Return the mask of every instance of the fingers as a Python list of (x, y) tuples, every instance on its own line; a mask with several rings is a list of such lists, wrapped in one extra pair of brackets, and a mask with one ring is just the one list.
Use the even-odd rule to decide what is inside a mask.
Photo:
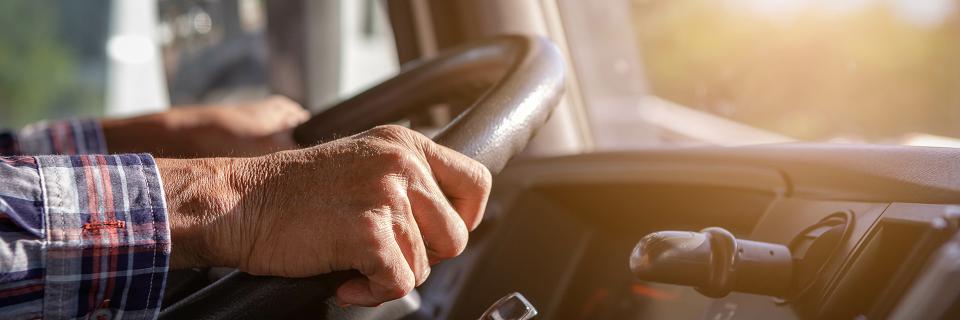
[(310, 113), (299, 104), (296, 102), (284, 96), (274, 96), (269, 99), (278, 110), (276, 111), (283, 116), (285, 127), (291, 128), (307, 121), (310, 117)]
[(424, 138), (422, 147), (434, 177), (445, 195), (470, 231), (474, 230), (482, 219), (491, 187), (492, 181), (491, 174), (487, 168), (478, 162), (460, 153), (448, 148), (434, 143)]
[[(370, 306), (401, 297), (425, 280), (429, 274), (431, 263), (459, 255), (466, 245), (469, 232), (480, 222), (490, 192), (491, 178), (489, 171), (481, 164), (453, 150), (437, 145), (425, 137), (405, 128), (394, 126), (381, 126), (354, 137), (359, 139), (376, 138), (377, 142), (367, 145), (373, 147), (371, 154), (380, 155), (383, 163), (377, 166), (390, 172), (386, 192), (403, 200), (391, 203), (390, 228), (374, 226), (372, 234), (381, 236), (367, 247), (374, 251), (358, 252), (358, 259), (365, 262), (353, 265), (366, 277), (347, 281), (337, 289), (337, 303)], [(390, 234), (390, 239), (382, 238), (382, 234)]]
[[(411, 199), (413, 205), (417, 206), (414, 211), (428, 244), (428, 249), (439, 249), (443, 251), (433, 253), (446, 253), (455, 251), (454, 255), (440, 254), (445, 257), (451, 257), (460, 253), (467, 236), (463, 237), (463, 244), (454, 242), (452, 246), (444, 247), (445, 243), (434, 240), (440, 234), (456, 234), (460, 231), (455, 220), (450, 220), (449, 208), (452, 207), (468, 230), (473, 230), (481, 221), (491, 186), (491, 173), (482, 164), (460, 153), (435, 143), (421, 134), (399, 126), (379, 126), (360, 135), (369, 135), (391, 142), (403, 144), (421, 152), (426, 160), (426, 166), (430, 169), (416, 172), (423, 180), (423, 190), (410, 195), (422, 194), (424, 200)], [(459, 248), (457, 250), (446, 250), (451, 248)], [(453, 240), (460, 240), (459, 236)]]
[(421, 228), (419, 228), (411, 210), (406, 210), (403, 219), (394, 223), (394, 237), (404, 257), (415, 278), (415, 286), (418, 286), (426, 280), (430, 273), (430, 263), (424, 241), (421, 235)]
[[(422, 180), (411, 184), (408, 194), (416, 222), (420, 229), (427, 252), (430, 259), (430, 264), (434, 264), (443, 259), (451, 258), (460, 254), (466, 246), (468, 239), (468, 231), (463, 220), (453, 208), (444, 196), (436, 182), (432, 179), (429, 172), (425, 172)], [(424, 171), (429, 169), (420, 167)]]
[(337, 291), (337, 302), (342, 305), (348, 304), (353, 305), (372, 306), (388, 301), (400, 298), (408, 293), (416, 286), (424, 282), (430, 273), (430, 267), (425, 248), (416, 223), (409, 206), (405, 206), (401, 201), (393, 212), (387, 214), (392, 232), (375, 232), (375, 254), (361, 260), (362, 262), (357, 269), (366, 277), (347, 280)]
[[(444, 211), (441, 204), (445, 202), (438, 199), (441, 194), (445, 197), (464, 223), (468, 230), (474, 230), (481, 220), (490, 191), (492, 180), (489, 170), (478, 162), (458, 152), (435, 143), (421, 134), (403, 127), (392, 125), (375, 127), (363, 133), (358, 136), (370, 136), (393, 143), (398, 143), (421, 152), (426, 160), (429, 171), (422, 175), (425, 180), (433, 179), (439, 187), (439, 192), (435, 189), (430, 189), (431, 183), (424, 184), (428, 189), (424, 193), (437, 196), (427, 198), (438, 208), (433, 211)], [(432, 235), (424, 234), (429, 241)]]
[(337, 304), (344, 305), (375, 306), (384, 302), (397, 299), (402, 297), (412, 290), (415, 284), (415, 277), (413, 272), (408, 266), (400, 248), (395, 243), (391, 241), (394, 245), (386, 248), (376, 255), (375, 260), (369, 262), (369, 266), (358, 268), (365, 277), (352, 278), (341, 285), (336, 292)]
[(307, 121), (310, 116), (309, 112), (296, 102), (286, 97), (278, 95), (274, 95), (266, 99), (249, 104), (246, 107), (250, 115), (255, 117), (259, 124), (268, 132), (276, 132), (293, 128)]

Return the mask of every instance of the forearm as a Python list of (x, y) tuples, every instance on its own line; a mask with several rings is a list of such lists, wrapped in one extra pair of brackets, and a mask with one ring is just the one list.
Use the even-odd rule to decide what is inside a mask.
[(200, 149), (198, 139), (202, 139), (205, 132), (194, 132), (194, 128), (203, 127), (194, 122), (203, 121), (202, 119), (193, 119), (177, 108), (165, 112), (127, 118), (101, 119), (104, 137), (110, 153), (134, 153), (141, 152), (150, 153), (158, 157), (176, 157), (191, 156), (190, 151)]
[(241, 159), (231, 158), (206, 158), (204, 159), (158, 159), (157, 164), (163, 183), (167, 205), (172, 241), (171, 269), (195, 267), (224, 266), (238, 266), (238, 261), (224, 252), (231, 245), (218, 236), (228, 232), (233, 225), (231, 218), (237, 215), (242, 200), (234, 170)]
[(110, 153), (121, 153), (144, 152), (155, 154), (161, 146), (169, 141), (170, 125), (168, 121), (160, 114), (151, 114), (149, 115), (119, 119), (102, 119), (101, 123), (103, 130), (105, 139)]

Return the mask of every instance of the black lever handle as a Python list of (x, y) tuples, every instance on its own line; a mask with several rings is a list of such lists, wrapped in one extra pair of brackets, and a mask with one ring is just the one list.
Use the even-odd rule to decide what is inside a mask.
[(782, 296), (789, 292), (792, 282), (793, 264), (790, 251), (786, 246), (776, 244), (737, 239), (727, 230), (713, 227), (704, 229), (699, 232), (669, 231), (656, 232), (643, 237), (634, 248), (630, 258), (630, 270), (641, 280), (691, 286), (707, 296), (717, 298), (723, 297), (733, 291), (776, 296)]

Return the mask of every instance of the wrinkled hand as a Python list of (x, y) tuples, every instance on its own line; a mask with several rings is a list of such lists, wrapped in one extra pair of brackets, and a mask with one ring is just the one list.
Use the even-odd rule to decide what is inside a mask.
[(467, 242), (468, 234), (481, 220), (491, 185), (490, 173), (483, 165), (459, 153), (434, 143), (419, 133), (397, 126), (382, 126), (357, 135), (306, 149), (281, 152), (257, 158), (178, 160), (158, 160), (167, 195), (173, 241), (172, 267), (209, 266), (231, 266), (252, 274), (302, 277), (355, 268), (366, 277), (348, 280), (337, 291), (338, 303), (370, 306), (402, 297), (427, 278), (432, 264), (461, 253)]
[(307, 120), (310, 116), (308, 112), (295, 102), (283, 96), (273, 96), (264, 100), (238, 105), (223, 105), (203, 107), (188, 107), (174, 108), (166, 112), (126, 119), (103, 120), (103, 124), (108, 146), (112, 153), (139, 152), (149, 152), (162, 157), (173, 157), (246, 156), (261, 155), (276, 151), (292, 149), (297, 147), (291, 136), (292, 129)]

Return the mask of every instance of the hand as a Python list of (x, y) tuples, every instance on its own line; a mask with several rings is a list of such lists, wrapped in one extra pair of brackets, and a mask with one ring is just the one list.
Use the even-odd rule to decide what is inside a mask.
[(297, 148), (291, 134), (293, 128), (309, 119), (309, 113), (294, 101), (282, 96), (274, 96), (263, 100), (235, 106), (181, 107), (172, 109), (166, 112), (127, 119), (109, 119), (102, 122), (110, 153), (148, 152), (161, 157), (171, 157), (186, 158), (216, 156), (248, 156), (261, 155), (277, 151)]
[(306, 149), (281, 152), (255, 158), (178, 160), (160, 159), (158, 163), (166, 191), (173, 243), (172, 267), (219, 266), (236, 267), (251, 274), (293, 277), (304, 277), (355, 268), (366, 277), (348, 280), (337, 291), (338, 303), (369, 306), (402, 297), (427, 278), (433, 263), (459, 255), (466, 246), (468, 234), (481, 220), (491, 185), (490, 173), (483, 165), (459, 153), (434, 143), (419, 133), (397, 126), (381, 126), (360, 134)]

